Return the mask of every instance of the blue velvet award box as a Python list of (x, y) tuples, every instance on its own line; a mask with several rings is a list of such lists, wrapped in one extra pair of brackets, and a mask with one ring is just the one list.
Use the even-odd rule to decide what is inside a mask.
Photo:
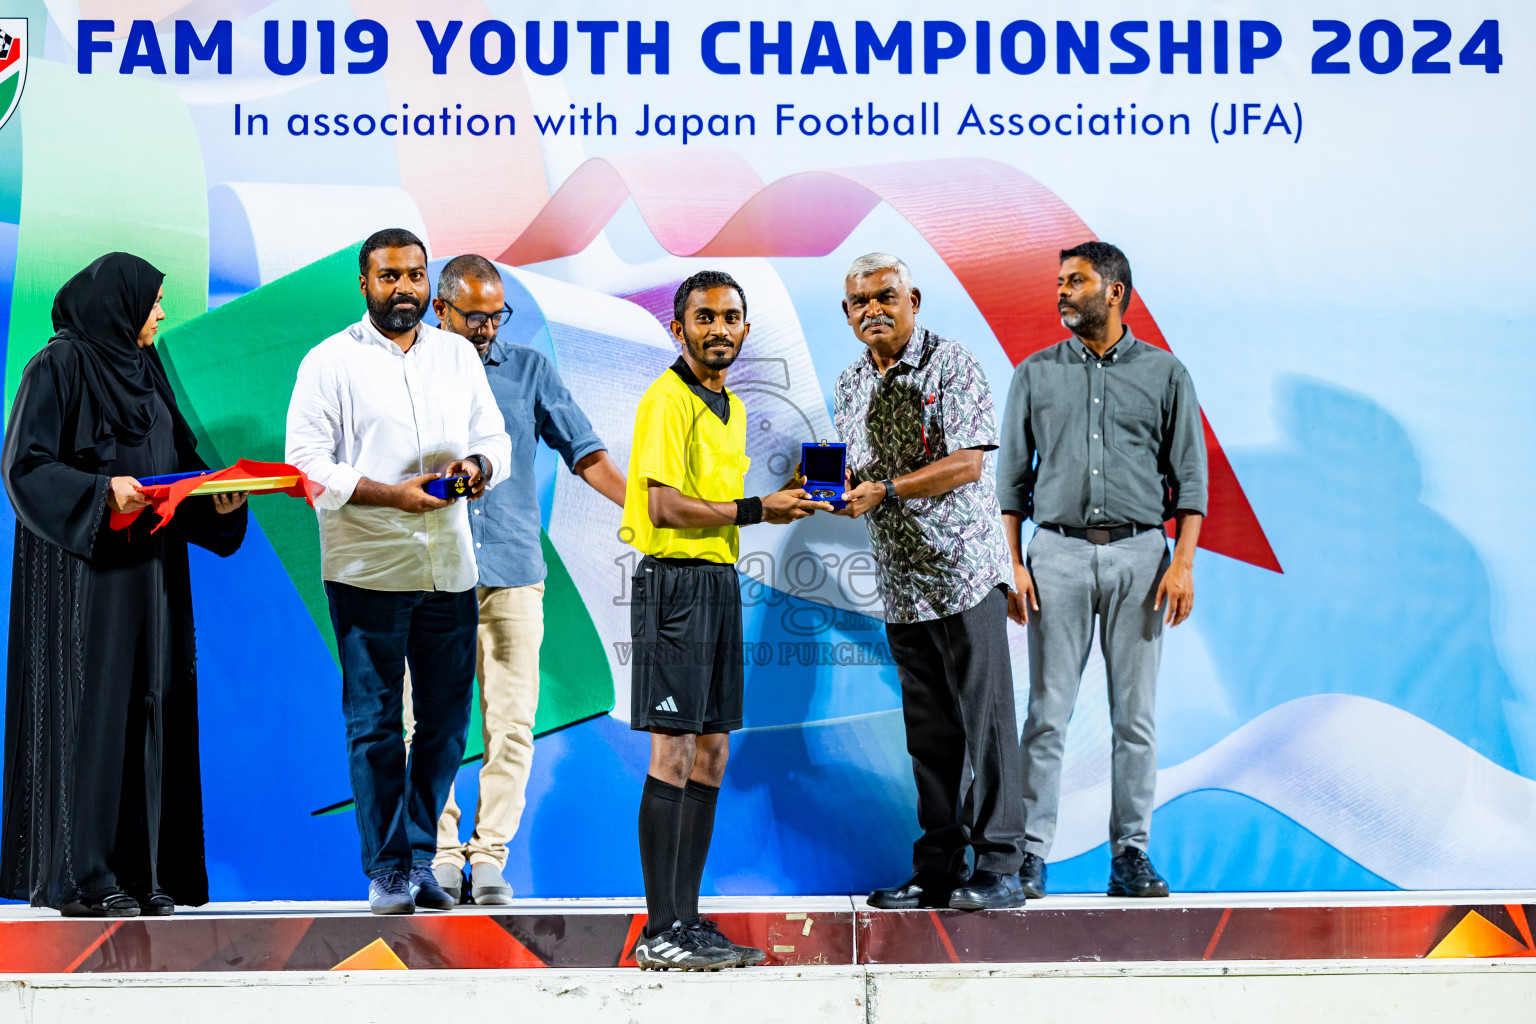
[(823, 441), (803, 443), (801, 467), (805, 481), (804, 488), (812, 500), (829, 502), (835, 509), (843, 509), (847, 503), (841, 498), (845, 491), (846, 445), (840, 442)]
[(425, 490), (432, 496), (441, 500), (448, 500), (469, 495), (471, 489), (468, 476), (452, 476), (428, 481), (425, 485)]

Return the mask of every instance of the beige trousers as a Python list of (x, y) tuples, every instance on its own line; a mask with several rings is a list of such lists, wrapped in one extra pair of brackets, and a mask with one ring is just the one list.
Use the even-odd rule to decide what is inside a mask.
[[(502, 869), (507, 859), (506, 842), (516, 833), (525, 805), (525, 795), (533, 754), (533, 726), (539, 695), (539, 652), (543, 634), (542, 600), (545, 586), (542, 581), (525, 587), (477, 587), (479, 610), (476, 663), (483, 727), (484, 759), (479, 774), (479, 799), (469, 843), (459, 842), (460, 809), (452, 788), (438, 823), (436, 864), (488, 863)], [(408, 743), (414, 727), (408, 671), (406, 676), (405, 727)]]

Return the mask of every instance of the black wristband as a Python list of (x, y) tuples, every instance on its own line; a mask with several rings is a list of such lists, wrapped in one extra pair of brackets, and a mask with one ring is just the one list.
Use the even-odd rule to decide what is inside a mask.
[(882, 481), (886, 493), (880, 504), (886, 508), (892, 508), (898, 506), (898, 498), (894, 484), (892, 480), (888, 478)]
[(735, 525), (742, 526), (756, 524), (762, 522), (763, 516), (762, 499), (757, 497), (749, 497), (740, 499), (735, 499), (737, 510)]

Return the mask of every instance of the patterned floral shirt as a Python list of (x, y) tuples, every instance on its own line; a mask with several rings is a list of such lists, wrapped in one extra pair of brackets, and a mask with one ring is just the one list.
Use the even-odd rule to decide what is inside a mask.
[[(899, 361), (882, 376), (866, 351), (838, 377), (834, 399), (834, 421), (839, 438), (845, 442), (852, 484), (900, 477), (964, 448), (995, 449), (999, 442), (989, 384), (980, 364), (965, 347), (917, 325)], [(878, 579), (888, 623), (928, 621), (970, 610), (999, 584), (1011, 586), (1012, 579), (989, 457), (980, 479), (931, 498), (901, 499), (897, 508), (878, 507), (865, 517), (879, 570)]]

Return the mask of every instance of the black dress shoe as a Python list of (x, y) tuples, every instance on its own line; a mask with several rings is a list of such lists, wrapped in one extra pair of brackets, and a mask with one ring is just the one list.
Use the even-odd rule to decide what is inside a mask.
[(1128, 848), (1113, 859), (1110, 880), (1106, 895), (1124, 897), (1167, 897), (1169, 893), (1168, 885), (1155, 869), (1145, 851), (1135, 848)]
[(68, 917), (85, 917), (126, 918), (139, 916), (140, 906), (134, 898), (117, 889), (109, 889), (78, 895), (74, 899), (60, 906), (61, 915)]
[(967, 869), (957, 876), (943, 875), (918, 872), (902, 884), (895, 887), (878, 889), (871, 893), (867, 901), (870, 906), (882, 909), (944, 908), (949, 906), (951, 893), (958, 887), (966, 884), (970, 878), (970, 873)]
[(161, 891), (155, 890), (146, 894), (138, 895), (134, 898), (139, 903), (141, 916), (173, 916), (175, 906), (173, 898)]
[(1031, 853), (1024, 853), (1019, 875), (1022, 889), (1029, 899), (1039, 899), (1046, 894), (1047, 865), (1042, 857)]
[(1018, 874), (1000, 875), (993, 872), (977, 870), (969, 885), (958, 888), (952, 893), (948, 904), (951, 909), (970, 911), (1018, 908), (1025, 906), (1027, 897)]

